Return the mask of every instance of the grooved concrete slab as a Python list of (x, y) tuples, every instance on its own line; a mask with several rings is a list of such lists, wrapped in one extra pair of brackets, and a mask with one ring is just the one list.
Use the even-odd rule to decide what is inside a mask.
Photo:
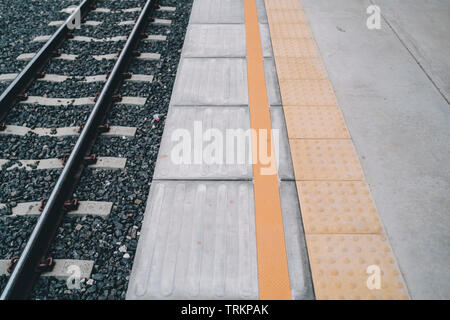
[(193, 5), (190, 19), (189, 24), (222, 23), (233, 23), (244, 24), (244, 13), (243, 0), (196, 0)]
[(180, 61), (171, 100), (171, 105), (248, 105), (247, 74), (247, 68), (245, 59), (237, 58), (185, 58)]
[[(251, 161), (249, 112), (247, 107), (181, 107), (171, 106), (166, 123), (153, 179), (222, 179), (226, 180), (247, 179), (252, 179), (252, 168)], [(222, 147), (215, 150), (210, 149), (217, 142)], [(208, 130), (215, 136), (207, 138)], [(249, 132), (247, 138), (242, 133)], [(184, 142), (188, 148), (183, 149)], [(241, 134), (239, 139), (234, 135)], [(214, 156), (209, 160), (208, 155)], [(230, 135), (227, 139), (227, 130)]]
[(245, 41), (245, 25), (224, 24), (195, 24), (188, 27), (182, 54), (185, 57), (245, 57), (246, 50)]
[(152, 184), (135, 259), (128, 287), (127, 299), (258, 299), (258, 285), (253, 191), (252, 182), (158, 181), (154, 180)]

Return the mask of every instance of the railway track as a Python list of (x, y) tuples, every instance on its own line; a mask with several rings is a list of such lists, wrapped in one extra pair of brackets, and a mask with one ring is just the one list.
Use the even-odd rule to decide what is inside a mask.
[[(32, 231), (19, 258), (13, 258), (11, 265), (11, 274), (2, 294), (1, 299), (20, 299), (28, 297), (41, 272), (47, 271), (53, 267), (53, 261), (48, 254), (55, 245), (52, 241), (58, 233), (58, 229), (67, 213), (85, 220), (94, 219), (96, 228), (102, 224), (97, 218), (109, 217), (121, 201), (112, 202), (80, 200), (76, 197), (94, 182), (82, 180), (98, 174), (106, 180), (101, 182), (106, 190), (116, 178), (105, 172), (119, 170), (119, 182), (127, 179), (127, 158), (121, 153), (127, 153), (126, 147), (119, 151), (118, 157), (109, 157), (111, 146), (124, 140), (136, 138), (136, 127), (110, 124), (107, 119), (112, 107), (119, 104), (125, 107), (114, 111), (110, 118), (121, 122), (126, 117), (135, 118), (146, 104), (148, 85), (154, 81), (155, 74), (128, 72), (130, 65), (137, 61), (141, 64), (150, 63), (161, 65), (161, 54), (155, 51), (147, 52), (137, 50), (140, 45), (149, 43), (157, 50), (167, 39), (172, 21), (165, 16), (175, 16), (175, 7), (160, 5), (154, 0), (149, 0), (141, 7), (108, 8), (100, 1), (83, 0), (78, 8), (70, 7), (63, 10), (72, 16), (64, 21), (49, 21), (58, 30), (52, 35), (37, 35), (32, 41), (45, 43), (37, 53), (25, 53), (17, 58), (31, 60), (20, 73), (0, 74), (0, 81), (12, 81), (0, 97), (0, 138), (9, 145), (0, 155), (0, 173), (7, 179), (13, 177), (16, 182), (37, 172), (51, 172), (37, 178), (40, 193), (43, 189), (47, 192), (39, 199), (31, 199), (37, 192), (33, 191), (22, 199), (15, 189), (6, 200), (11, 200), (0, 205), (0, 209), (7, 212), (1, 219), (9, 219), (38, 216), (36, 223), (32, 229), (30, 222), (25, 225)], [(74, 72), (69, 76), (64, 72), (51, 72), (60, 69), (60, 63), (69, 64), (80, 57), (90, 56), (102, 66), (89, 75), (85, 70)], [(95, 18), (99, 15), (116, 15), (120, 18), (114, 20), (116, 29), (132, 28), (128, 34), (111, 35), (95, 29), (105, 22)], [(121, 223), (113, 219), (114, 233), (126, 236), (127, 240), (136, 239), (139, 219), (127, 231), (120, 230)], [(45, 141), (45, 147), (29, 152), (25, 158), (18, 158), (23, 154), (13, 145), (22, 143), (21, 138), (29, 145)], [(158, 110), (154, 110), (153, 117), (144, 118), (154, 131), (153, 135), (159, 136), (158, 123), (159, 119)], [(79, 29), (70, 27), (79, 11), (83, 26)], [(125, 245), (120, 243), (119, 251), (122, 259), (131, 259)], [(147, 185), (152, 173), (144, 172), (139, 183)], [(143, 204), (143, 199), (128, 195), (127, 199), (138, 205)], [(135, 95), (121, 95), (119, 89), (124, 81), (128, 84), (124, 90)], [(157, 85), (168, 91), (160, 73)], [(99, 147), (95, 142), (107, 137), (111, 140)], [(173, 61), (169, 61), (167, 69), (175, 75)], [(72, 232), (80, 231), (80, 219)], [(155, 138), (153, 154), (157, 152), (158, 142)], [(24, 189), (34, 189), (32, 183), (24, 185)], [(51, 89), (60, 85), (63, 93)], [(84, 32), (84, 27), (93, 31), (90, 35)], [(134, 214), (129, 211), (125, 220)], [(146, 33), (148, 24), (152, 33)], [(80, 91), (88, 96), (78, 96)], [(97, 89), (98, 95), (90, 94)], [(136, 19), (128, 19), (134, 14)], [(137, 109), (128, 112), (131, 107)], [(93, 198), (100, 197), (94, 193)], [(102, 153), (108, 156), (96, 155)], [(132, 149), (140, 148), (136, 145)]]

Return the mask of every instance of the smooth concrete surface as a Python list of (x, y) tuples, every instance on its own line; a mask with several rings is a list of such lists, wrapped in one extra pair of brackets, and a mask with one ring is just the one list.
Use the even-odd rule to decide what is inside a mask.
[(356, 0), (300, 0), (330, 77), (350, 133), (358, 153), (378, 211), (405, 280), (411, 297), (415, 299), (450, 299), (450, 107), (442, 93), (448, 93), (449, 75), (448, 45), (450, 25), (449, 13), (450, 1), (374, 1), (380, 5), (381, 13), (389, 22), (381, 20), (381, 30), (369, 30), (366, 26), (366, 9), (372, 2)]
[(438, 89), (448, 102), (450, 101), (450, 60), (449, 56), (450, 48), (450, 4), (448, 0), (433, 0), (429, 1), (417, 0), (401, 1), (403, 0), (374, 0), (373, 2), (379, 6), (383, 16), (404, 44), (412, 54), (417, 62), (421, 66)]

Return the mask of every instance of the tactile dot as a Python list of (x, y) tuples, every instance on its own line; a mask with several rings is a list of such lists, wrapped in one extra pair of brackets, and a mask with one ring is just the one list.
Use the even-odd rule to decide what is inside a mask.
[(287, 39), (279, 38), (272, 38), (272, 44), (275, 57), (291, 57), (308, 58), (312, 58), (319, 57), (319, 52), (317, 48), (316, 44), (314, 40), (309, 38), (297, 38), (299, 39), (291, 38)]
[(298, 9), (298, 10), (302, 9), (301, 5), (299, 0), (266, 0), (265, 2), (266, 10), (271, 11), (269, 10), (278, 9)]
[(307, 24), (301, 23), (294, 24), (274, 23), (270, 23), (270, 31), (271, 39), (289, 39), (293, 38), (297, 39), (304, 38), (310, 39), (313, 38), (312, 32)]
[(290, 144), (295, 176), (295, 180), (362, 180), (363, 176), (361, 168), (351, 140), (316, 140), (290, 139)]
[(284, 106), (336, 106), (337, 104), (334, 92), (329, 81), (327, 80), (280, 80), (279, 82), (282, 99)]
[[(306, 235), (307, 246), (313, 243), (319, 248), (313, 252), (308, 249), (311, 260), (311, 270), (317, 299), (408, 299), (407, 293), (402, 279), (397, 271), (397, 267), (389, 263), (388, 259), (393, 257), (391, 250), (387, 253), (382, 250), (383, 246), (387, 244), (387, 240), (381, 235), (357, 235), (357, 240), (355, 243), (353, 235), (341, 235), (338, 237), (344, 237), (344, 241), (339, 241), (335, 235)], [(367, 281), (372, 274), (367, 273), (367, 267), (374, 265), (379, 267), (382, 272), (380, 289), (374, 288), (370, 289), (367, 285)], [(325, 249), (331, 244), (338, 250), (331, 252)], [(316, 258), (324, 261), (319, 268), (314, 262)], [(349, 250), (344, 255), (339, 248), (345, 247)], [(355, 251), (356, 245), (363, 249), (361, 252)], [(333, 285), (338, 278), (340, 286)], [(328, 261), (331, 259), (335, 261), (332, 265)], [(327, 236), (331, 238), (331, 242), (326, 240)], [(364, 261), (361, 265), (357, 260)]]
[(316, 58), (307, 58), (285, 57), (279, 57), (276, 62), (277, 71), (279, 80), (326, 80), (327, 76), (326, 71), (320, 59)]
[(285, 106), (284, 111), (289, 138), (318, 138), (341, 139), (346, 139), (350, 138), (343, 117), (339, 108), (335, 107), (293, 107)]
[(297, 24), (301, 23), (306, 24), (307, 22), (306, 18), (302, 10), (300, 9), (270, 9), (272, 10), (267, 10), (267, 16), (270, 24), (276, 23), (291, 24)]
[[(310, 181), (297, 181), (297, 187), (302, 215), (304, 223), (305, 232), (310, 234), (333, 233), (337, 234), (364, 233), (378, 233), (382, 232), (382, 227), (376, 211), (372, 200), (368, 192), (368, 187), (366, 183), (362, 181), (347, 182), (323, 181), (316, 182)], [(306, 207), (303, 204), (306, 192), (310, 203)], [(355, 246), (355, 251), (361, 251), (361, 247)], [(351, 240), (358, 243), (358, 236)], [(378, 251), (384, 251), (383, 248), (378, 248)], [(350, 263), (347, 259), (343, 263)], [(342, 218), (338, 220), (334, 219), (336, 217)]]

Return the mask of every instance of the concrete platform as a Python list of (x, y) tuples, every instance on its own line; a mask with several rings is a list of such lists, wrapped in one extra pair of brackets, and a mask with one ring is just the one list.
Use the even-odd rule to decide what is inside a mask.
[[(256, 299), (260, 298), (257, 267), (253, 173), (251, 158), (251, 143), (245, 143), (245, 164), (226, 164), (225, 152), (222, 156), (223, 164), (190, 163), (176, 164), (171, 157), (174, 149), (181, 139), (176, 139), (177, 133), (183, 132), (194, 138), (194, 126), (202, 126), (202, 133), (209, 129), (216, 129), (224, 134), (227, 129), (250, 130), (250, 124), (244, 15), (244, 1), (211, 1), (195, 0), (178, 70), (154, 176), (126, 299)], [(280, 180), (280, 189), (283, 225), (287, 229), (284, 235), (292, 299), (310, 299), (314, 297), (289, 147), (278, 82), (267, 24), (261, 23), (260, 28), (265, 77), (273, 129), (280, 138), (275, 149), (279, 150), (277, 167)], [(260, 22), (267, 22), (263, 1), (257, 0)], [(192, 143), (190, 150), (192, 161), (200, 153)], [(209, 141), (205, 141), (201, 147), (206, 148)]]
[[(343, 0), (334, 1), (314, 0), (301, 0), (302, 5), (314, 35), (361, 162), (381, 219), (391, 244), (412, 299), (450, 299), (450, 215), (450, 107), (448, 103), (450, 68), (448, 56), (450, 41), (448, 34), (450, 27), (450, 3), (446, 1), (387, 1), (377, 0), (373, 1)], [(380, 30), (370, 30), (364, 26), (367, 18), (366, 8), (373, 3), (379, 5), (383, 17)]]
[[(450, 92), (449, 27), (450, 5), (447, 1), (323, 0), (256, 0), (261, 46), (261, 57), (264, 73), (272, 129), (279, 129), (277, 172), (288, 273), (291, 298), (298, 299), (450, 299), (450, 197)], [(181, 130), (193, 138), (196, 120), (204, 130), (251, 129), (252, 96), (249, 89), (249, 78), (254, 79), (247, 54), (248, 20), (244, 14), (245, 0), (195, 0), (177, 74), (126, 299), (261, 299), (261, 281), (271, 277), (259, 270), (258, 205), (255, 194), (258, 182), (251, 164), (174, 163), (171, 155), (179, 140), (172, 138)], [(381, 30), (370, 30), (366, 27), (367, 7), (374, 4), (381, 8)], [(371, 288), (367, 282), (369, 274), (365, 271), (374, 266), (381, 267), (383, 278), (382, 288)], [(251, 157), (251, 144), (245, 144), (245, 160)], [(189, 150), (193, 160), (198, 151), (193, 144)]]

